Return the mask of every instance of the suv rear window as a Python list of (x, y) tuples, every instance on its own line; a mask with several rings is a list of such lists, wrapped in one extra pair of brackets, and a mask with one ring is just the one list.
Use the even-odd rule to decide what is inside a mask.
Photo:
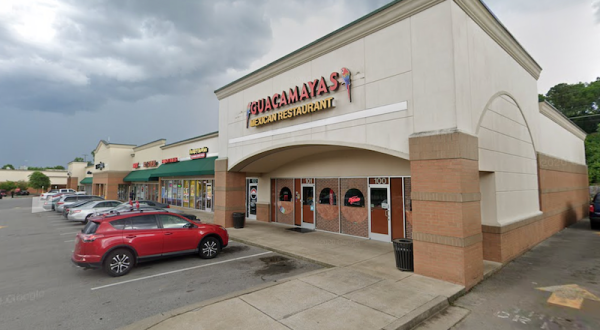
[(66, 202), (76, 201), (77, 199), (77, 197), (67, 197), (63, 200)]
[(86, 225), (82, 230), (81, 232), (84, 234), (94, 234), (99, 226), (99, 223), (98, 223), (91, 221), (86, 224)]

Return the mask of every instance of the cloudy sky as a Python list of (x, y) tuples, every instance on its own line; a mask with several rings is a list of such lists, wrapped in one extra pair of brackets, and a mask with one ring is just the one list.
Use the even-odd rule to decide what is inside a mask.
[[(173, 1), (151, 0), (0, 0), (0, 146), (0, 164), (39, 166), (65, 165), (76, 157), (88, 157), (101, 138), (116, 143), (141, 144), (161, 138), (173, 142), (217, 130), (217, 101), (214, 90), (352, 21), (385, 4), (390, 0), (219, 0)], [(486, 4), (544, 69), (539, 82), (539, 92), (544, 93), (556, 83), (595, 80), (600, 74), (600, 11), (597, 0), (545, 0), (542, 7), (540, 0), (485, 0)]]

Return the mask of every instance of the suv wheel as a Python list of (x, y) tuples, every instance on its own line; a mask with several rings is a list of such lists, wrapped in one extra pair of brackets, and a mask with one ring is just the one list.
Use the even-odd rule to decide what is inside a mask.
[(103, 268), (106, 273), (111, 276), (116, 277), (126, 275), (130, 271), (134, 264), (134, 257), (132, 253), (128, 250), (124, 249), (119, 249), (109, 253), (104, 262)]
[(92, 215), (92, 214), (88, 214), (90, 215), (87, 215), (83, 223), (85, 225), (87, 225), (88, 221), (89, 223), (89, 219)]
[(206, 259), (211, 259), (217, 256), (221, 249), (219, 240), (217, 238), (213, 237), (206, 237), (201, 241), (200, 246), (199, 253), (201, 258)]

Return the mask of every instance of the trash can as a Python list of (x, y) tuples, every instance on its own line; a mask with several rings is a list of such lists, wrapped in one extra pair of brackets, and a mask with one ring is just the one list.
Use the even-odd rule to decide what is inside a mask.
[(414, 271), (413, 247), (412, 239), (395, 239), (391, 242), (393, 242), (397, 269), (404, 271)]
[(234, 212), (236, 213), (233, 213), (233, 222), (234, 228), (243, 228), (245, 223), (245, 213), (238, 212)]

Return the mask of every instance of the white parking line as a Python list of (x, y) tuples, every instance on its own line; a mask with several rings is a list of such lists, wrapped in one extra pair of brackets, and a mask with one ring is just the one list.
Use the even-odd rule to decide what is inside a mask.
[(69, 232), (67, 233), (62, 233), (59, 235), (67, 235), (72, 234), (76, 234), (79, 232)]
[(66, 243), (73, 242), (76, 240), (68, 240), (63, 242), (65, 242)]
[(272, 251), (265, 252), (256, 254), (248, 256), (240, 257), (223, 261), (216, 262), (204, 265), (195, 266), (173, 271), (166, 272), (134, 279), (124, 281), (97, 287), (91, 288), (91, 291), (105, 288), (123, 284), (138, 281), (152, 278), (176, 273), (186, 271), (210, 266), (239, 260), (258, 256), (273, 253)]

